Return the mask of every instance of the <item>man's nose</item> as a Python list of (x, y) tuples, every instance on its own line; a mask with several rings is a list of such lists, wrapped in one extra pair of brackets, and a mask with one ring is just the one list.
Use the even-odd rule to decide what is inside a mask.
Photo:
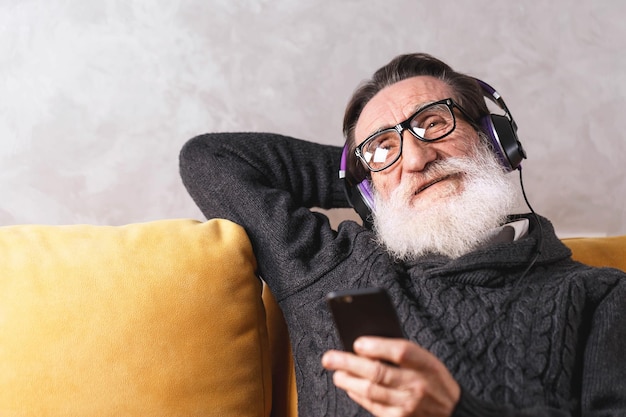
[(437, 153), (435, 144), (422, 141), (416, 138), (408, 131), (404, 131), (403, 134), (402, 165), (402, 169), (405, 171), (420, 171), (424, 170), (426, 166), (437, 158)]

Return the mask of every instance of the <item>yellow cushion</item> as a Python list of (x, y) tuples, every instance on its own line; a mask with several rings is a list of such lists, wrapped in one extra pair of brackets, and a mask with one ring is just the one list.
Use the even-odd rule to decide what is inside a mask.
[(0, 228), (0, 415), (25, 417), (88, 416), (267, 416), (271, 407), (271, 372), (265, 315), (261, 301), (262, 285), (255, 275), (256, 265), (248, 238), (241, 227), (224, 220), (212, 220), (204, 223), (191, 220), (164, 220), (118, 227), (81, 225), (69, 226), (20, 225)]
[(588, 265), (601, 267), (605, 266), (620, 269), (626, 272), (626, 235), (620, 236), (593, 238), (569, 238), (561, 240), (573, 251), (573, 259)]

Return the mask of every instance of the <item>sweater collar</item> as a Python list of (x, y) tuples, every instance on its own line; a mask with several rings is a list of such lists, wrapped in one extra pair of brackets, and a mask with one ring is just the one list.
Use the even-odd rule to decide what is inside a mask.
[[(527, 234), (514, 241), (494, 241), (456, 259), (452, 259), (439, 255), (428, 255), (416, 261), (406, 265), (407, 268), (418, 267), (428, 273), (429, 277), (462, 276), (472, 276), (471, 281), (476, 284), (490, 285), (495, 277), (501, 277), (503, 270), (525, 269), (540, 249), (535, 265), (545, 265), (557, 262), (571, 256), (571, 252), (558, 238), (550, 221), (543, 217), (529, 214), (510, 216), (510, 221), (527, 220), (529, 225)], [(493, 270), (495, 274), (473, 274), (472, 271), (484, 271)]]

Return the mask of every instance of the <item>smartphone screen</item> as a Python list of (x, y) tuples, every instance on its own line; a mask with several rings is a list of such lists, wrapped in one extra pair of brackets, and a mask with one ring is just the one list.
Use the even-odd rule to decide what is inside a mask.
[(386, 291), (381, 288), (366, 288), (364, 289), (347, 290), (332, 292), (327, 295), (327, 302), (335, 323), (336, 328), (344, 349), (353, 353), (353, 343), (359, 336), (376, 336), (394, 338), (403, 338), (404, 336), (397, 314)]

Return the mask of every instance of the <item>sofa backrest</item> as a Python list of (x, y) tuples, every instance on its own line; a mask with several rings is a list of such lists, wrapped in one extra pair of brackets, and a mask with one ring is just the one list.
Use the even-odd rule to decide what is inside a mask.
[(626, 235), (621, 236), (603, 237), (590, 238), (571, 238), (563, 239), (562, 242), (572, 250), (572, 258), (582, 263), (593, 266), (602, 267), (611, 267), (626, 271)]
[[(242, 227), (228, 221), (217, 219), (204, 222), (174, 219), (115, 227), (86, 225), (64, 226), (29, 225), (0, 227), (0, 415), (60, 417), (70, 415), (109, 416), (116, 415), (297, 417), (297, 400), (294, 365), (284, 318), (271, 293), (256, 276), (256, 263), (250, 243)], [(626, 236), (609, 238), (563, 240), (573, 250), (575, 259), (595, 266), (611, 266), (626, 270)]]

